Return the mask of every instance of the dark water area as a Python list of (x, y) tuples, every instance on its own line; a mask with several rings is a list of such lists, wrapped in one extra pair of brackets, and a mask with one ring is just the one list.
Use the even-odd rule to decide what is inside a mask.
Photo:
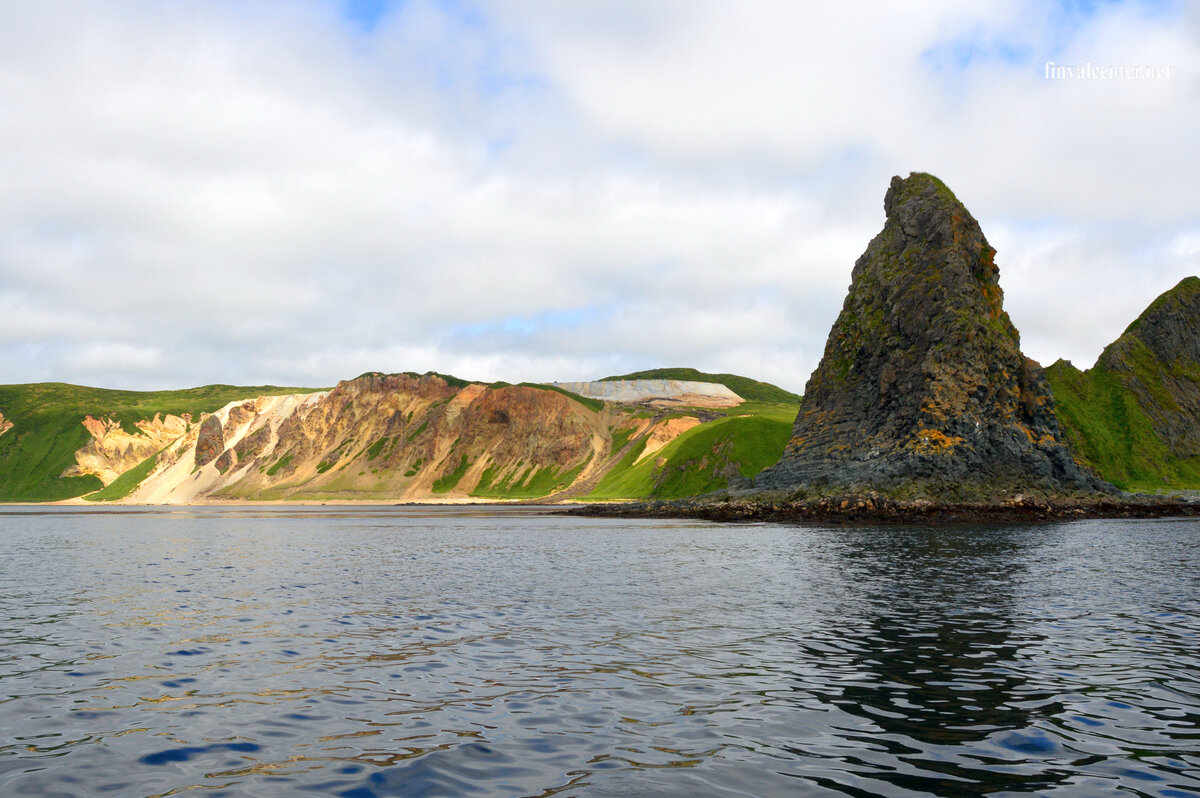
[(528, 509), (326, 508), (111, 510), (0, 509), (0, 795), (7, 796), (259, 796), (1016, 795), (1200, 796), (1200, 522), (1161, 520), (966, 528), (845, 528), (560, 517)]

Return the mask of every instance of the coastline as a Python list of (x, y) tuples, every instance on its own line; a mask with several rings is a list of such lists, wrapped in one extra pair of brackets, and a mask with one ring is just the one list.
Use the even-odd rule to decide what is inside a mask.
[(1144, 519), (1200, 516), (1200, 503), (1181, 498), (1132, 494), (1122, 497), (1064, 498), (1028, 498), (996, 502), (944, 502), (924, 499), (905, 501), (879, 496), (845, 495), (806, 500), (790, 500), (751, 496), (738, 498), (643, 502), (631, 502), (618, 505), (590, 505), (566, 509), (565, 514), (592, 517), (660, 518), (687, 518), (726, 522), (808, 523), (866, 525), (915, 525), (1030, 523), (1093, 519)]
[(852, 525), (931, 525), (1037, 523), (1092, 519), (1151, 519), (1200, 517), (1200, 501), (1190, 497), (1129, 494), (1125, 496), (1030, 498), (993, 502), (897, 500), (877, 495), (846, 495), (798, 500), (751, 494), (737, 497), (645, 501), (619, 500), (600, 502), (473, 499), (469, 497), (414, 501), (348, 499), (332, 500), (210, 500), (164, 504), (92, 502), (77, 498), (53, 502), (4, 502), (0, 507), (83, 508), (102, 510), (156, 509), (216, 507), (249, 509), (277, 507), (405, 507), (498, 509), (539, 508), (579, 517), (706, 520), (716, 522), (753, 522)]
[(377, 499), (279, 500), (229, 499), (229, 498), (181, 502), (151, 503), (112, 501), (89, 501), (80, 497), (50, 502), (0, 502), (0, 507), (143, 508), (196, 507), (245, 507), (249, 508), (279, 506), (309, 507), (314, 506), (377, 507), (425, 506), (432, 507), (516, 507), (523, 506), (560, 507), (564, 508), (605, 503), (601, 502), (583, 502), (571, 499), (555, 502), (542, 502), (526, 499), (501, 500), (463, 497), (423, 500)]

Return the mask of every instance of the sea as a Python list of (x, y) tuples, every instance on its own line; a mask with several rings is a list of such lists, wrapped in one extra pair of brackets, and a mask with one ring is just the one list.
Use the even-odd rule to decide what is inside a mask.
[(921, 796), (1200, 796), (1200, 521), (1134, 520), (953, 527), (732, 524), (685, 520), (589, 519), (534, 507), (0, 507), (0, 796)]

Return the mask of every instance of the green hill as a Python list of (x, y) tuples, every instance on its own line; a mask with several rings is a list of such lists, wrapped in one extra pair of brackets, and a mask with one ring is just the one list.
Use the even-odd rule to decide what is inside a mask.
[(607, 473), (586, 498), (595, 499), (656, 498), (669, 499), (686, 497), (746, 485), (757, 473), (778, 461), (789, 438), (798, 406), (755, 402), (731, 410), (730, 414), (699, 425), (685, 432), (659, 451), (635, 463), (646, 447), (646, 439), (642, 439)]
[(1094, 367), (1083, 372), (1062, 359), (1045, 370), (1055, 399), (1056, 413), (1076, 456), (1113, 484), (1128, 490), (1200, 489), (1200, 279), (1191, 276), (1155, 300), (1100, 357)]

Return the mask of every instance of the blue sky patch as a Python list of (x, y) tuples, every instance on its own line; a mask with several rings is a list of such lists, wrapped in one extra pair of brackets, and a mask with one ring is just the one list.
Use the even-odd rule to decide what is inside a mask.
[(595, 323), (611, 312), (596, 306), (581, 307), (557, 310), (550, 310), (530, 315), (514, 315), (499, 319), (470, 324), (454, 325), (447, 328), (447, 333), (452, 337), (468, 338), (501, 335), (516, 337), (528, 337), (546, 330), (565, 330)]

